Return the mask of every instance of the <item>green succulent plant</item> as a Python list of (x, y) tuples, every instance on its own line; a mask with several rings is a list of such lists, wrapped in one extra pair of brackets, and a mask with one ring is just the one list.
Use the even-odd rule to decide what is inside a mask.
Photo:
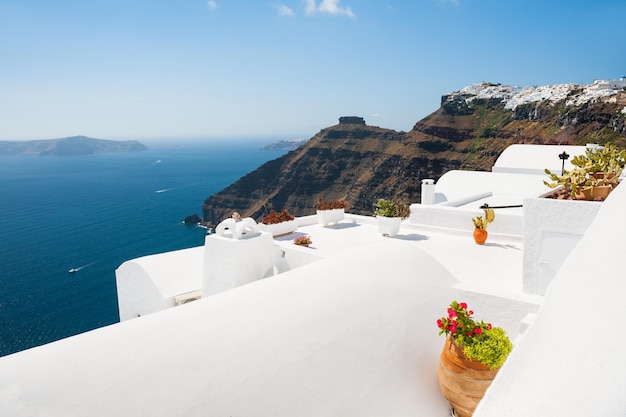
[(574, 168), (570, 170), (563, 170), (561, 175), (552, 172), (548, 169), (543, 170), (549, 177), (549, 181), (544, 181), (545, 184), (551, 188), (555, 188), (561, 185), (574, 196), (578, 189), (588, 189), (590, 188), (609, 185), (614, 187), (618, 184), (620, 175), (621, 175), (626, 164), (626, 151), (617, 149), (612, 144), (607, 144), (601, 149), (593, 149), (587, 148), (584, 155), (578, 155), (573, 158), (571, 162)]
[(376, 206), (374, 213), (374, 216), (391, 217), (399, 217), (403, 219), (409, 217), (410, 213), (410, 207), (406, 203), (399, 201), (387, 200), (382, 198), (377, 201)]

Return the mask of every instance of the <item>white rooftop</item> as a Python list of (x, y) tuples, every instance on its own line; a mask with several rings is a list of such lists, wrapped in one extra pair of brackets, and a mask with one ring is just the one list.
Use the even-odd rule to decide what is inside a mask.
[[(449, 406), (439, 392), (436, 373), (443, 341), (435, 324), (452, 300), (466, 301), (478, 316), (506, 329), (516, 346), (473, 416), (478, 417), (527, 416), (624, 415), (626, 400), (621, 391), (626, 382), (626, 361), (620, 360), (626, 336), (618, 327), (625, 284), (621, 272), (622, 239), (626, 230), (626, 189), (617, 188), (605, 202), (573, 202), (536, 198), (547, 190), (538, 183), (540, 176), (521, 171), (482, 173), (456, 171), (443, 176), (434, 189), (438, 205), (413, 204), (411, 217), (403, 222), (399, 234), (392, 238), (380, 235), (374, 217), (350, 215), (336, 225), (320, 226), (315, 215), (299, 218), (296, 232), (270, 241), (280, 261), (277, 274), (173, 308), (172, 297), (202, 288), (212, 271), (251, 270), (248, 266), (272, 261), (265, 252), (244, 249), (264, 245), (266, 234), (251, 233), (240, 240), (208, 235), (206, 246), (126, 261), (118, 270), (118, 281), (123, 280), (136, 309), (149, 308), (149, 314), (60, 341), (0, 358), (0, 414), (14, 416), (357, 416), (449, 416)], [(497, 209), (486, 245), (476, 245), (472, 239), (471, 217), (482, 214), (481, 203), (495, 204), (521, 201), (523, 208)], [(526, 148), (502, 161), (501, 166), (522, 167)], [(312, 248), (296, 247), (291, 240), (304, 234), (312, 236)], [(218, 247), (225, 262), (214, 256)], [(516, 191), (508, 191), (505, 179)]]

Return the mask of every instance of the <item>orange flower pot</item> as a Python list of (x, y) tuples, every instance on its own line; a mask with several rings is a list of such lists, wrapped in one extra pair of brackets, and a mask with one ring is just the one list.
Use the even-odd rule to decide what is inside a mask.
[(463, 348), (457, 345), (451, 337), (447, 337), (443, 350), (440, 357), (438, 376), (441, 392), (448, 401), (453, 409), (455, 417), (471, 417), (474, 411), (485, 392), (495, 377), (499, 369), (490, 370), (487, 366), (477, 361), (471, 360), (466, 357), (463, 352)]
[(488, 236), (486, 229), (482, 228), (475, 228), (473, 234), (475, 242), (480, 245), (484, 244)]

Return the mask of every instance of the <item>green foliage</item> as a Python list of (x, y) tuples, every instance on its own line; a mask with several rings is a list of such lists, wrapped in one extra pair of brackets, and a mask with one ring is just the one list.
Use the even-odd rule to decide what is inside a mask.
[(391, 217), (399, 217), (403, 219), (407, 218), (410, 214), (410, 210), (409, 206), (405, 203), (400, 201), (387, 200), (382, 198), (377, 201), (374, 216)]
[(586, 170), (579, 168), (575, 168), (569, 171), (564, 170), (562, 175), (554, 174), (547, 167), (544, 171), (549, 177), (550, 181), (544, 181), (544, 184), (551, 188), (555, 188), (561, 184), (565, 189), (575, 195), (577, 188), (583, 188), (592, 185), (588, 177)]
[(573, 158), (571, 162), (574, 167), (572, 170), (564, 170), (561, 176), (556, 174), (547, 169), (544, 170), (551, 180), (543, 183), (552, 188), (562, 185), (568, 191), (574, 195), (579, 187), (580, 189), (609, 185), (616, 186), (619, 178), (626, 164), (626, 151), (617, 149), (616, 147), (610, 144), (606, 144), (603, 149), (586, 149), (585, 155), (578, 155)]
[(595, 150), (587, 148), (584, 156), (579, 155), (572, 159), (572, 165), (585, 169), (589, 172), (601, 172), (607, 174), (614, 173), (616, 179), (621, 174), (626, 163), (626, 151), (617, 149), (616, 147), (610, 144), (606, 144), (602, 149)]
[(479, 216), (472, 218), (473, 223), (476, 229), (477, 228), (482, 229), (486, 229), (489, 223), (493, 222), (495, 218), (495, 213), (493, 209), (489, 208), (485, 209), (483, 209), (485, 214), (485, 217)]
[(465, 345), (463, 349), (465, 355), (470, 359), (479, 361), (492, 369), (500, 368), (505, 361), (508, 355), (512, 351), (513, 345), (503, 329), (495, 326), (494, 328), (486, 330), (480, 335), (474, 339), (473, 343)]
[(478, 135), (478, 137), (485, 138), (493, 137), (497, 137), (499, 130), (497, 127), (493, 126), (488, 126), (479, 130)]
[(477, 137), (471, 144), (469, 151), (470, 154), (476, 154), (483, 150), (484, 148), (483, 138), (481, 137)]
[(513, 347), (506, 333), (502, 328), (494, 327), (489, 323), (482, 321), (477, 321), (472, 317), (474, 312), (468, 309), (467, 303), (461, 302), (453, 301), (447, 311), (447, 315), (437, 320), (437, 325), (440, 330), (439, 334), (449, 335), (454, 341), (458, 345), (463, 347), (463, 351), (466, 357), (472, 360), (478, 361), (486, 365), (491, 369), (495, 369), (501, 367)]

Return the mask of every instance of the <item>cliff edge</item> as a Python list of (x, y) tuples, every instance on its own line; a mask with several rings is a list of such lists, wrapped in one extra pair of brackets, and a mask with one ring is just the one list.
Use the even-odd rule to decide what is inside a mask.
[(489, 170), (498, 155), (509, 145), (518, 143), (583, 145), (587, 143), (611, 143), (626, 149), (626, 78), (612, 82), (602, 81), (587, 85), (568, 84), (538, 87), (516, 87), (490, 83), (479, 83), (442, 96), (440, 108), (415, 124), (410, 132), (401, 132), (367, 125), (363, 118), (356, 116), (341, 117), (338, 124), (322, 130), (299, 148), (264, 164), (205, 201), (203, 205), (203, 220), (215, 225), (235, 211), (258, 220), (271, 210), (286, 208), (296, 216), (314, 214), (318, 197), (326, 200), (345, 199), (350, 205), (350, 213), (371, 215), (374, 203), (380, 198), (396, 198), (409, 202), (419, 202), (421, 179), (431, 178), (436, 180), (447, 171), (454, 169)]

